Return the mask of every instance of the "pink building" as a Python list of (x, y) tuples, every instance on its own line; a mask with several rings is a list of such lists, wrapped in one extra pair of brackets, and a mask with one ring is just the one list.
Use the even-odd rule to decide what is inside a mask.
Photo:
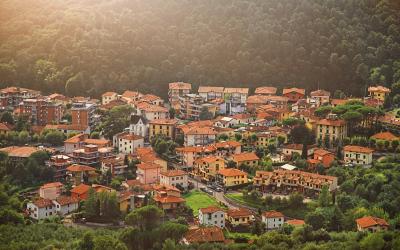
[(63, 184), (59, 182), (55, 182), (51, 183), (47, 183), (40, 187), (39, 192), (40, 197), (44, 199), (45, 199), (53, 200), (57, 198), (61, 195), (62, 187), (63, 189)]
[(159, 182), (161, 169), (161, 166), (157, 164), (153, 163), (140, 163), (142, 164), (137, 164), (137, 177), (141, 184), (151, 184)]

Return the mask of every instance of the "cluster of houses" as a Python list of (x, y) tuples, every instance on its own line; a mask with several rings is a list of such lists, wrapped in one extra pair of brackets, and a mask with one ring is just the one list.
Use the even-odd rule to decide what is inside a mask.
[[(328, 169), (335, 160), (351, 165), (371, 165), (374, 149), (355, 145), (343, 146), (342, 159), (337, 159), (334, 147), (348, 136), (348, 123), (329, 113), (325, 118), (318, 118), (313, 112), (322, 105), (337, 106), (353, 99), (334, 99), (328, 91), (319, 89), (306, 94), (306, 90), (299, 88), (285, 88), (278, 94), (278, 88), (266, 86), (257, 88), (251, 96), (249, 88), (231, 88), (211, 86), (199, 86), (197, 92), (193, 91), (191, 83), (175, 82), (169, 84), (167, 104), (161, 97), (128, 90), (122, 93), (107, 92), (102, 95), (100, 100), (83, 97), (69, 97), (59, 94), (44, 96), (38, 91), (16, 87), (0, 89), (0, 110), (29, 117), (33, 134), (45, 129), (56, 130), (66, 134), (76, 134), (64, 141), (64, 148), (45, 148), (52, 154), (46, 164), (55, 170), (54, 182), (45, 184), (40, 188), (37, 197), (26, 206), (29, 216), (38, 220), (57, 215), (63, 216), (77, 210), (80, 201), (87, 199), (90, 188), (100, 192), (117, 192), (121, 211), (126, 212), (143, 205), (149, 196), (165, 212), (173, 212), (185, 203), (180, 193), (189, 189), (190, 178), (206, 183), (214, 183), (226, 189), (233, 189), (245, 186), (249, 183), (262, 192), (300, 192), (310, 196), (318, 194), (325, 185), (332, 193), (338, 188), (337, 177), (316, 174), (318, 165)], [(287, 143), (291, 127), (281, 125), (286, 118), (297, 118), (305, 121), (306, 126), (314, 132), (316, 140), (329, 140), (326, 146), (308, 145), (306, 149), (307, 159), (307, 168), (302, 170), (288, 164), (270, 171), (263, 171), (259, 169), (262, 159), (253, 151), (257, 147), (266, 148), (272, 146), (279, 150), (269, 157), (276, 164), (289, 162), (295, 154), (303, 155), (304, 145)], [(211, 237), (219, 238), (216, 242), (225, 240), (218, 230), (227, 226), (249, 225), (255, 218), (251, 211), (244, 209), (232, 209), (225, 211), (216, 207), (199, 209), (199, 223), (208, 226), (191, 230), (186, 237), (188, 242), (200, 242)], [(120, 105), (130, 105), (133, 109), (128, 127), (108, 139), (92, 139), (89, 135), (100, 122), (99, 110), (109, 110)], [(176, 155), (173, 167), (150, 147), (151, 138), (160, 135), (175, 141), (180, 137), (183, 144), (175, 149)], [(100, 175), (111, 174), (112, 178), (126, 175), (129, 161), (136, 161), (136, 179), (123, 181), (121, 190), (115, 190), (108, 186), (95, 184)], [(392, 131), (400, 131), (400, 120), (388, 112), (380, 121), (387, 130), (371, 137), (377, 140), (395, 141), (399, 139)], [(297, 220), (287, 220), (279, 211), (268, 211), (261, 214), (267, 230), (279, 228), (286, 223), (296, 226), (305, 222)], [(359, 100), (369, 106), (380, 107), (391, 90), (380, 85), (368, 88), (369, 96)], [(14, 146), (0, 149), (8, 154), (12, 162), (20, 162), (43, 148), (26, 145), (20, 147)], [(358, 230), (375, 230), (388, 227), (382, 219), (370, 217), (357, 220)], [(0, 123), (0, 134), (5, 134), (13, 130), (9, 124)], [(71, 183), (73, 188), (66, 192), (64, 183)], [(203, 120), (205, 112), (211, 118)], [(70, 114), (70, 121), (65, 119), (65, 114)], [(251, 175), (246, 169), (255, 169)]]

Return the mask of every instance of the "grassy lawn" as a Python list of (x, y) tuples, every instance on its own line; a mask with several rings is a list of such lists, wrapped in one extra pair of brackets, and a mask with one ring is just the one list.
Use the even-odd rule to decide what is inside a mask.
[(230, 199), (239, 203), (245, 205), (256, 208), (263, 208), (263, 206), (261, 203), (261, 201), (255, 201), (248, 199), (244, 199), (243, 194), (241, 193), (229, 193), (231, 194), (226, 194), (226, 197), (230, 198)]
[(199, 191), (193, 191), (183, 195), (183, 197), (186, 201), (186, 203), (189, 207), (193, 209), (194, 216), (198, 216), (198, 209), (210, 206), (216, 206), (220, 207), (219, 203), (212, 197), (209, 195), (203, 192)]

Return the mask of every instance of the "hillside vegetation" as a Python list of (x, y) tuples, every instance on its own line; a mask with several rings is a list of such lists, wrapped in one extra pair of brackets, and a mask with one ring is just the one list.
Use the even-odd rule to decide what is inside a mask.
[(45, 92), (65, 92), (70, 95), (87, 95), (97, 96), (106, 90), (138, 89), (145, 92), (150, 90), (165, 97), (168, 82), (180, 80), (198, 84), (254, 87), (267, 84), (282, 86), (289, 84), (313, 89), (318, 87), (330, 90), (343, 88), (354, 94), (364, 94), (366, 84), (379, 83), (389, 86), (400, 78), (400, 2), (396, 0), (224, 0), (213, 1), (167, 0), (1, 0), (0, 5), (0, 87), (15, 85), (39, 89)]

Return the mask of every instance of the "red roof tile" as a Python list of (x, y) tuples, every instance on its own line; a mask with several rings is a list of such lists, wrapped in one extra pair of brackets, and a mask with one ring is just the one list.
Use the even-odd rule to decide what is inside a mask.
[(228, 177), (240, 176), (244, 175), (245, 176), (249, 175), (247, 173), (242, 171), (238, 169), (230, 168), (226, 168), (228, 169), (222, 169), (218, 171), (218, 174)]
[(67, 166), (67, 171), (74, 172), (91, 171), (95, 171), (96, 169), (92, 167), (84, 165), (81, 165), (76, 164), (72, 165), (68, 167)]
[(201, 211), (202, 214), (210, 214), (221, 211), (224, 212), (224, 210), (218, 207), (212, 206), (211, 206), (204, 208), (200, 208), (199, 211)]
[(284, 217), (284, 215), (280, 212), (272, 210), (271, 211), (267, 211), (263, 212), (263, 216), (267, 218), (275, 218)]
[(221, 228), (214, 226), (212, 227), (202, 227), (194, 229), (189, 229), (189, 230), (184, 237), (189, 243), (195, 243), (214, 242), (223, 242), (225, 241), (225, 237), (223, 232)]
[(352, 145), (349, 145), (345, 146), (343, 150), (345, 151), (354, 152), (365, 153), (369, 154), (374, 152), (374, 150), (370, 148), (360, 146)]
[(71, 193), (75, 193), (80, 195), (85, 193), (88, 192), (91, 187), (85, 184), (81, 184), (77, 186), (70, 190)]
[(374, 226), (384, 226), (386, 227), (390, 225), (386, 222), (386, 220), (380, 218), (369, 216), (365, 216), (367, 217), (363, 217), (356, 220), (357, 225), (358, 225), (362, 228), (366, 228)]

